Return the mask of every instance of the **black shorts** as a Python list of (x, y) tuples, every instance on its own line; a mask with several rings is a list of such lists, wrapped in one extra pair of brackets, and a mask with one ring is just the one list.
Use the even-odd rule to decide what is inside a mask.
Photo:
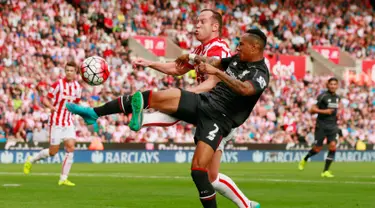
[(178, 109), (176, 113), (171, 115), (177, 118), (186, 122), (196, 125), (196, 131), (194, 136), (194, 140), (196, 144), (200, 141), (206, 143), (212, 147), (216, 152), (216, 150), (220, 143), (222, 138), (228, 135), (232, 128), (232, 123), (222, 114), (215, 111), (208, 107), (208, 100), (204, 99), (201, 95), (186, 91), (181, 89), (181, 97), (179, 103)]
[(315, 129), (315, 140), (314, 144), (317, 146), (323, 146), (324, 139), (327, 138), (327, 144), (328, 144), (333, 141), (337, 142), (338, 136), (338, 128), (336, 127), (324, 127), (321, 125), (317, 124), (316, 128)]

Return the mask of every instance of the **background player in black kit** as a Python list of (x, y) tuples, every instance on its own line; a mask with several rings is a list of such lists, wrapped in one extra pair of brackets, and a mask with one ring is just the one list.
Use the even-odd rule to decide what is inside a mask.
[[(87, 124), (93, 124), (98, 117), (115, 113), (132, 112), (132, 117), (129, 126), (132, 130), (138, 131), (141, 127), (144, 108), (153, 108), (159, 111), (173, 116), (179, 119), (196, 125), (196, 132), (194, 138), (197, 145), (193, 158), (191, 168), (191, 176), (199, 192), (200, 199), (204, 208), (216, 208), (216, 193), (209, 180), (207, 172), (207, 168), (222, 138), (228, 135), (232, 128), (236, 128), (245, 122), (261, 95), (268, 85), (269, 81), (269, 72), (264, 60), (264, 49), (267, 39), (264, 33), (257, 29), (248, 30), (241, 38), (237, 50), (238, 54), (230, 58), (219, 59), (212, 59), (191, 54), (187, 54), (180, 57), (176, 60), (177, 66), (175, 67), (183, 66), (190, 60), (194, 61), (199, 71), (203, 73), (215, 75), (217, 78), (217, 84), (213, 89), (206, 93), (195, 94), (195, 93), (176, 88), (160, 91), (151, 91), (137, 92), (131, 96), (124, 96), (109, 102), (102, 106), (97, 108), (89, 108), (69, 103), (67, 106), (68, 110), (83, 117)], [(253, 201), (246, 207), (253, 208), (260, 208), (259, 203)]]
[(299, 164), (299, 169), (303, 170), (307, 160), (311, 157), (320, 152), (322, 148), (325, 137), (327, 141), (329, 151), (326, 159), (325, 164), (324, 170), (321, 175), (323, 177), (335, 177), (329, 170), (329, 168), (334, 159), (335, 154), (339, 128), (337, 124), (337, 110), (339, 105), (340, 99), (336, 92), (338, 85), (338, 80), (335, 78), (330, 78), (327, 83), (328, 91), (324, 92), (318, 96), (316, 104), (312, 107), (311, 112), (312, 114), (318, 113), (315, 130), (315, 143), (313, 147)]

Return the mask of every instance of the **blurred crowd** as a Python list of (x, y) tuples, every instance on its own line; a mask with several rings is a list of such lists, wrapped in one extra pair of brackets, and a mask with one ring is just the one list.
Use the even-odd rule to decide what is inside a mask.
[[(231, 0), (216, 1), (175, 0), (163, 1), (159, 0), (127, 1), (104, 0), (98, 1), (27, 0), (25, 1), (1, 1), (0, 10), (0, 142), (12, 139), (20, 141), (48, 142), (48, 127), (47, 123), (49, 112), (41, 103), (51, 83), (63, 75), (63, 68), (67, 60), (72, 59), (79, 63), (86, 57), (94, 55), (104, 56), (111, 66), (111, 74), (109, 79), (103, 86), (91, 87), (80, 81), (84, 88), (81, 101), (83, 105), (98, 106), (121, 95), (147, 89), (162, 89), (174, 86), (185, 87), (195, 84), (193, 76), (178, 77), (166, 76), (162, 78), (149, 69), (135, 68), (130, 64), (132, 53), (128, 46), (127, 38), (134, 35), (169, 36), (182, 48), (188, 50), (200, 44), (193, 36), (194, 20), (199, 10), (206, 8), (213, 8), (222, 12), (224, 23), (223, 37), (227, 40), (233, 50), (238, 42), (238, 35), (249, 28), (255, 26), (265, 31), (268, 37), (267, 53), (303, 54), (310, 45), (335, 45), (349, 52), (357, 58), (375, 58), (375, 19), (370, 0), (305, 1), (299, 0)], [(311, 77), (308, 73), (304, 80), (272, 78), (269, 89), (265, 92), (250, 118), (238, 130), (235, 142), (272, 143), (306, 143), (311, 144), (314, 139), (314, 117), (308, 111), (316, 97), (324, 88), (325, 77)], [(127, 125), (129, 118), (124, 115), (113, 115), (100, 119), (100, 132), (95, 134), (82, 120), (77, 118), (77, 141), (90, 141), (94, 138), (100, 138), (105, 142), (193, 142), (194, 127), (182, 122), (169, 128), (155, 127), (144, 128), (139, 132), (131, 132)], [(339, 114), (342, 134), (341, 142), (353, 144), (358, 140), (375, 144), (375, 132), (374, 89), (341, 83), (340, 95), (343, 97)]]

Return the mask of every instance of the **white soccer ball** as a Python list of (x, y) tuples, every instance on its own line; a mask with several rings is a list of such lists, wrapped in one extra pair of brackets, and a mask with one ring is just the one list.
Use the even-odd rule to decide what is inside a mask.
[(103, 84), (108, 78), (110, 73), (108, 64), (105, 59), (102, 58), (98, 56), (92, 56), (87, 58), (81, 63), (80, 73), (83, 80), (90, 85), (95, 86)]

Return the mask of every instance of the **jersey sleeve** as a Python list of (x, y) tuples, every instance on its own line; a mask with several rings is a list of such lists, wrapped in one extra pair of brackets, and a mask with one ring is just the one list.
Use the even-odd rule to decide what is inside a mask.
[(228, 57), (228, 53), (225, 51), (223, 47), (219, 46), (215, 46), (211, 48), (207, 51), (207, 57), (215, 58), (219, 59), (226, 58)]
[(259, 94), (263, 92), (266, 88), (268, 85), (269, 81), (269, 77), (264, 71), (257, 69), (256, 69), (255, 73), (250, 73), (246, 76), (245, 77), (244, 81), (246, 81), (250, 83), (253, 87), (254, 88), (256, 93), (254, 94)]
[(51, 99), (56, 99), (56, 96), (59, 91), (59, 83), (58, 81), (54, 83), (53, 83), (50, 88), (48, 92), (47, 97)]
[(319, 106), (317, 107), (322, 107), (323, 103), (324, 103), (324, 99), (323, 99), (325, 95), (325, 93), (323, 93), (318, 96), (316, 102), (315, 100), (315, 105)]

